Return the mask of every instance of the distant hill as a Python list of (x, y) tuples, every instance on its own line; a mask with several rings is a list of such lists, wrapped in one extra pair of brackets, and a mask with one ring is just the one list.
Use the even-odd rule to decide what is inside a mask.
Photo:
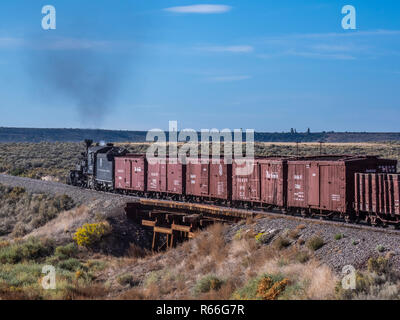
[[(31, 128), (18, 128), (0, 127), (0, 142), (79, 142), (85, 139), (93, 139), (94, 141), (119, 142), (145, 142), (146, 138), (146, 131), (101, 130), (99, 129), (53, 129)], [(400, 141), (400, 132), (377, 133), (367, 132), (330, 132), (308, 133), (289, 133), (291, 132), (275, 133), (257, 132), (254, 139), (259, 142), (317, 142), (321, 141), (326, 142), (372, 142), (395, 141)]]

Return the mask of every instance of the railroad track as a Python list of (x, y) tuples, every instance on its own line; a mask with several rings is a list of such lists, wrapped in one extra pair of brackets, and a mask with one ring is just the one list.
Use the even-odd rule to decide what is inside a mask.
[(243, 209), (226, 207), (209, 204), (204, 204), (188, 203), (169, 200), (160, 200), (144, 198), (130, 195), (123, 195), (115, 193), (78, 188), (62, 183), (46, 181), (0, 174), (0, 184), (15, 187), (23, 187), (30, 192), (40, 192), (54, 194), (67, 194), (78, 203), (82, 203), (98, 199), (117, 199), (129, 202), (151, 201), (155, 204), (182, 204), (187, 204), (193, 206), (199, 206), (220, 212), (220, 214), (233, 217), (238, 219), (270, 217), (271, 218), (280, 218), (296, 220), (302, 223), (326, 224), (335, 227), (341, 227), (389, 234), (400, 235), (400, 231), (389, 227), (385, 228), (381, 227), (374, 227), (359, 223), (349, 223), (342, 221), (321, 219), (320, 217), (303, 217), (299, 215), (291, 214), (284, 214), (274, 211), (264, 211), (260, 209)]

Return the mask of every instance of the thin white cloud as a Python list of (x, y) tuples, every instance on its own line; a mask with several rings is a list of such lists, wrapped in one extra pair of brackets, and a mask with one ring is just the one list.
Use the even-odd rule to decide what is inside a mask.
[(214, 46), (200, 47), (199, 49), (203, 51), (214, 52), (221, 52), (240, 53), (249, 53), (254, 51), (254, 47), (249, 45), (237, 45), (233, 46)]
[(285, 53), (285, 54), (293, 56), (298, 56), (308, 58), (326, 59), (341, 60), (354, 60), (357, 59), (353, 56), (348, 54), (336, 53), (324, 53), (308, 51), (300, 51), (290, 50)]
[(4, 38), (0, 38), (0, 47), (13, 47), (20, 46), (24, 44), (24, 40), (19, 38), (7, 37), (2, 37)]
[(253, 78), (252, 77), (248, 75), (234, 75), (232, 76), (219, 76), (210, 78), (211, 81), (220, 82), (229, 82), (240, 81), (245, 80)]
[(371, 31), (361, 31), (321, 33), (288, 34), (268, 37), (256, 43), (260, 46), (257, 51), (257, 57), (267, 59), (284, 56), (295, 56), (312, 59), (350, 60), (361, 58), (375, 58), (379, 56), (390, 55), (397, 55), (397, 52), (389, 52), (380, 48), (378, 41), (381, 37), (400, 36), (400, 30), (373, 30)]
[(96, 41), (87, 39), (67, 38), (60, 37), (37, 39), (27, 39), (19, 38), (7, 37), (1, 38), (0, 36), (0, 47), (5, 48), (25, 47), (34, 49), (39, 50), (77, 50), (99, 48), (104, 48), (111, 45), (111, 43), (107, 41)]
[(199, 5), (182, 6), (178, 6), (166, 8), (163, 10), (166, 11), (176, 13), (186, 13), (205, 14), (215, 14), (224, 13), (229, 11), (233, 8), (231, 6), (225, 5), (203, 4), (197, 4)]
[(86, 39), (64, 38), (58, 38), (54, 40), (44, 43), (43, 45), (45, 49), (58, 50), (75, 50), (90, 49), (103, 47), (107, 47), (110, 43), (106, 41), (95, 41)]
[(293, 37), (300, 38), (326, 38), (347, 37), (352, 37), (373, 36), (381, 36), (400, 35), (400, 30), (390, 30), (380, 29), (382, 30), (362, 31), (355, 31), (349, 32), (343, 31), (345, 32), (320, 33), (298, 34), (294, 34)]
[(382, 30), (362, 31), (351, 31), (335, 32), (319, 33), (287, 34), (268, 37), (265, 38), (260, 42), (268, 44), (283, 44), (296, 39), (323, 39), (325, 40), (337, 38), (361, 37), (372, 36), (370, 37), (379, 36), (385, 36), (400, 35), (400, 30), (390, 30), (380, 29)]

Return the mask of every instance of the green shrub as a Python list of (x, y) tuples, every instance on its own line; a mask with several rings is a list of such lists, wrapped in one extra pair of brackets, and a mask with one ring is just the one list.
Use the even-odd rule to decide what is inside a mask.
[(344, 236), (342, 233), (341, 233), (339, 233), (335, 235), (334, 238), (336, 240), (340, 240), (345, 237)]
[(0, 264), (0, 283), (4, 283), (12, 287), (25, 287), (31, 285), (36, 285), (41, 276), (43, 276), (42, 271), (42, 265), (35, 263), (26, 263), (24, 262), (11, 265), (7, 264)]
[(317, 236), (314, 237), (308, 240), (307, 246), (312, 250), (315, 251), (319, 249), (325, 244), (323, 239), (321, 237)]
[(371, 257), (368, 261), (367, 265), (368, 267), (368, 271), (373, 273), (377, 273), (379, 275), (386, 273), (389, 269), (389, 260), (383, 257)]
[(385, 247), (382, 245), (378, 245), (376, 248), (377, 251), (381, 253), (385, 251)]
[(153, 271), (149, 273), (146, 277), (144, 281), (144, 287), (148, 287), (161, 281), (164, 275), (165, 275), (165, 271), (163, 270), (159, 270), (157, 271)]
[(120, 285), (124, 286), (126, 285), (133, 286), (137, 283), (134, 280), (133, 276), (129, 274), (125, 274), (120, 276), (119, 276), (117, 280)]
[(243, 287), (238, 289), (233, 293), (232, 298), (235, 300), (261, 300), (262, 298), (259, 294), (259, 286), (264, 279), (268, 279), (272, 287), (276, 283), (278, 283), (284, 280), (284, 277), (279, 274), (276, 275), (264, 274), (257, 277), (250, 279)]
[(65, 259), (73, 257), (75, 257), (78, 252), (78, 249), (75, 243), (69, 243), (69, 244), (62, 246), (60, 246), (56, 247), (55, 251), (55, 255), (59, 257), (61, 259)]
[(74, 258), (69, 258), (71, 259), (64, 260), (59, 262), (57, 266), (58, 268), (66, 270), (73, 272), (78, 271), (80, 268), (81, 270), (82, 265), (80, 261)]
[(212, 290), (219, 290), (223, 283), (223, 281), (214, 275), (207, 275), (199, 280), (196, 284), (196, 285), (194, 289), (195, 295), (199, 295), (200, 293), (204, 293), (208, 292)]
[(54, 247), (51, 241), (45, 241), (39, 240), (35, 238), (29, 238), (28, 240), (21, 243), (14, 243), (6, 247), (0, 248), (0, 263), (7, 263), (14, 264), (23, 261), (35, 260), (41, 258), (51, 255), (54, 251)]

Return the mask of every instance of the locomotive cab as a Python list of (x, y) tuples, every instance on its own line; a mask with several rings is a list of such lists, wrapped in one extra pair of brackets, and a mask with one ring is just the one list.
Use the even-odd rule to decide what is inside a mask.
[(92, 140), (85, 140), (86, 146), (86, 151), (78, 161), (76, 165), (75, 170), (71, 170), (68, 178), (67, 183), (72, 185), (99, 190), (112, 190), (114, 183), (114, 157), (120, 155), (126, 154), (127, 150), (123, 148), (115, 147), (111, 144), (97, 144), (92, 147)]

